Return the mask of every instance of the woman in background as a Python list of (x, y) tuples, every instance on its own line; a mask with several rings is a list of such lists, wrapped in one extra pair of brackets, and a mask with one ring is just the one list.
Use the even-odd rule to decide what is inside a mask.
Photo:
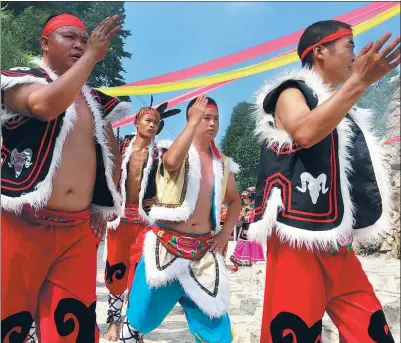
[(250, 223), (254, 222), (254, 211), (255, 187), (250, 187), (240, 195), (243, 203), (240, 220), (243, 222), (237, 242), (236, 248), (230, 258), (231, 262), (235, 265), (230, 270), (237, 273), (239, 266), (250, 266), (257, 262), (265, 260), (264, 255), (263, 248), (261, 244), (255, 241), (248, 241), (247, 233)]

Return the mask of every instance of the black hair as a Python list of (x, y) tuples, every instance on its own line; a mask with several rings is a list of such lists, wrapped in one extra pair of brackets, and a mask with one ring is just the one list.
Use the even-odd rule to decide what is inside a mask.
[[(186, 110), (186, 118), (188, 121), (188, 113), (189, 109), (190, 109), (198, 98), (197, 96), (196, 98), (192, 99), (189, 103)], [(213, 99), (209, 97), (207, 97), (208, 103), (209, 104), (216, 105), (214, 106), (218, 107), (216, 101)]]
[[(320, 21), (313, 24), (306, 28), (300, 39), (298, 46), (297, 52), (299, 57), (301, 57), (302, 53), (310, 46), (315, 44), (327, 36), (336, 32), (340, 29), (351, 29), (351, 26), (348, 24), (340, 21), (332, 20), (328, 20), (324, 21)], [(302, 67), (306, 67), (311, 68), (313, 65), (313, 51), (310, 51), (305, 57), (302, 61)], [(328, 42), (321, 45), (328, 47), (332, 46), (334, 42)]]

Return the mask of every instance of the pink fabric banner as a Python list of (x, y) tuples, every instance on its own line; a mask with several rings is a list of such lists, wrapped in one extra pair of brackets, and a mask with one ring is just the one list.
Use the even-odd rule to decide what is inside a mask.
[[(127, 86), (156, 84), (176, 81), (189, 78), (237, 64), (282, 49), (291, 45), (297, 44), (304, 30), (299, 31), (283, 36), (250, 48), (228, 55), (194, 66), (190, 67), (166, 74), (127, 84), (121, 87)], [(333, 19), (346, 22), (350, 24), (356, 24), (396, 5), (398, 2), (376, 2), (339, 16)]]
[[(168, 100), (168, 108), (176, 106), (182, 103), (198, 96), (216, 89), (234, 81), (234, 80), (227, 81), (218, 83), (211, 85), (198, 88), (190, 91)], [(112, 124), (113, 129), (127, 125), (134, 122), (135, 114), (132, 114), (114, 122)], [(154, 108), (167, 101), (158, 104), (153, 106)]]
[[(358, 9), (336, 18), (335, 19), (347, 22), (351, 25), (356, 25), (367, 19), (369, 19), (382, 12), (398, 4), (395, 2), (384, 2), (382, 3), (374, 3)], [(200, 95), (212, 91), (236, 80), (237, 79), (226, 81), (207, 86), (201, 87), (190, 91), (153, 106), (158, 107), (161, 103), (168, 102), (168, 108), (171, 108)], [(168, 82), (177, 80), (178, 74), (187, 70), (192, 70), (192, 73), (197, 68), (205, 65), (209, 65), (216, 60), (214, 60), (203, 64), (160, 76), (155, 78), (140, 81), (127, 85), (142, 85), (156, 83)], [(284, 45), (278, 41), (281, 39), (287, 39), (286, 42), (288, 42), (288, 37), (291, 37), (290, 41), (292, 42), (293, 36), (297, 34), (295, 41), (296, 42), (302, 34), (303, 30), (297, 32), (268, 42), (250, 49), (259, 48), (257, 47), (266, 46), (271, 43), (281, 44), (279, 49), (294, 43)], [(112, 127), (115, 129), (129, 124), (135, 121), (135, 113), (112, 123)], [(216, 59), (219, 60), (224, 59), (242, 53), (242, 52)], [(281, 56), (287, 53), (295, 51), (295, 49), (292, 49), (274, 57)], [(270, 47), (271, 51), (277, 50)], [(250, 58), (247, 58), (240, 61), (241, 62)], [(206, 71), (212, 71), (213, 69), (209, 69)], [(168, 79), (164, 79), (164, 77), (169, 77)], [(200, 73), (206, 72), (205, 70)], [(223, 67), (217, 67), (216, 69)], [(155, 82), (156, 78), (158, 82)]]
[(389, 139), (388, 139), (382, 142), (382, 145), (387, 144), (393, 143), (396, 142), (400, 142), (400, 137), (394, 137)]

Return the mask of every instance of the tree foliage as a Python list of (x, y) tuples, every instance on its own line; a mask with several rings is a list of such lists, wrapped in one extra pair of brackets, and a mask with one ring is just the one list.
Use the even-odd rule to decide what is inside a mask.
[(231, 158), (241, 166), (241, 171), (236, 176), (237, 185), (240, 191), (242, 191), (251, 186), (255, 186), (256, 182), (259, 162), (260, 146), (253, 134), (255, 127), (255, 121), (252, 116), (252, 112), (254, 111), (252, 104), (245, 102), (239, 102), (234, 108), (232, 113), (231, 120), (221, 144), (223, 153)]
[[(19, 66), (29, 65), (29, 60), (34, 56), (41, 56), (41, 51), (39, 41), (44, 23), (49, 16), (62, 13), (71, 13), (82, 19), (90, 32), (107, 16), (116, 14), (120, 15), (120, 25), (122, 26), (125, 20), (124, 2), (76, 1), (44, 1), (37, 2), (31, 1), (25, 2), (3, 1), (1, 15), (2, 28), (1, 33), (1, 68), (4, 69)], [(123, 76), (124, 70), (122, 64), (122, 58), (128, 58), (132, 55), (124, 50), (124, 40), (131, 34), (125, 30), (120, 30), (111, 43), (109, 52), (102, 61), (97, 64), (88, 82), (92, 87), (106, 87), (117, 86), (125, 84)], [(128, 100), (127, 96), (124, 100)]]

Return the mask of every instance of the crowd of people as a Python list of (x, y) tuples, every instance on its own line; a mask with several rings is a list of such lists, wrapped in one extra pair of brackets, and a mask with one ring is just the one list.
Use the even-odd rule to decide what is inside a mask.
[[(355, 56), (352, 27), (340, 21), (323, 21), (312, 24), (301, 36), (297, 49), (303, 67), (268, 82), (257, 92), (256, 134), (262, 142), (257, 184), (240, 195), (235, 182), (238, 165), (218, 149), (214, 141), (219, 129), (219, 103), (205, 94), (190, 101), (186, 109), (186, 126), (174, 141), (157, 141), (167, 118), (179, 114), (179, 110), (167, 110), (167, 103), (155, 108), (150, 104), (136, 112), (135, 123), (136, 133), (125, 137), (120, 147), (110, 123), (132, 112), (129, 105), (90, 87), (86, 83), (96, 64), (106, 56), (112, 39), (120, 29), (117, 15), (105, 18), (89, 35), (85, 25), (78, 17), (64, 13), (52, 17), (45, 23), (40, 40), (42, 58), (36, 61), (37, 67), (18, 66), (1, 72), (2, 105), (1, 188), (2, 225), (1, 240), (1, 343), (99, 342), (100, 333), (96, 320), (96, 284), (97, 250), (104, 234), (107, 240), (105, 283), (109, 291), (108, 328), (104, 335), (107, 340), (128, 343), (140, 342), (163, 321), (178, 302), (184, 310), (189, 329), (197, 343), (232, 343), (233, 335), (229, 313), (229, 282), (224, 258), (234, 226), (241, 223), (236, 247), (230, 259), (234, 263), (233, 271), (265, 259), (262, 244), (267, 243), (267, 273), (261, 334), (261, 343), (291, 341), (310, 343), (321, 341), (322, 316), (326, 310), (338, 328), (342, 342), (394, 342), (381, 305), (352, 248), (358, 242), (377, 241), (389, 226), (390, 196), (389, 183), (381, 149), (371, 130), (368, 112), (354, 105), (367, 88), (400, 64), (400, 37), (389, 42), (391, 33), (369, 43)], [(127, 301), (126, 317), (122, 317), (122, 306)]]

